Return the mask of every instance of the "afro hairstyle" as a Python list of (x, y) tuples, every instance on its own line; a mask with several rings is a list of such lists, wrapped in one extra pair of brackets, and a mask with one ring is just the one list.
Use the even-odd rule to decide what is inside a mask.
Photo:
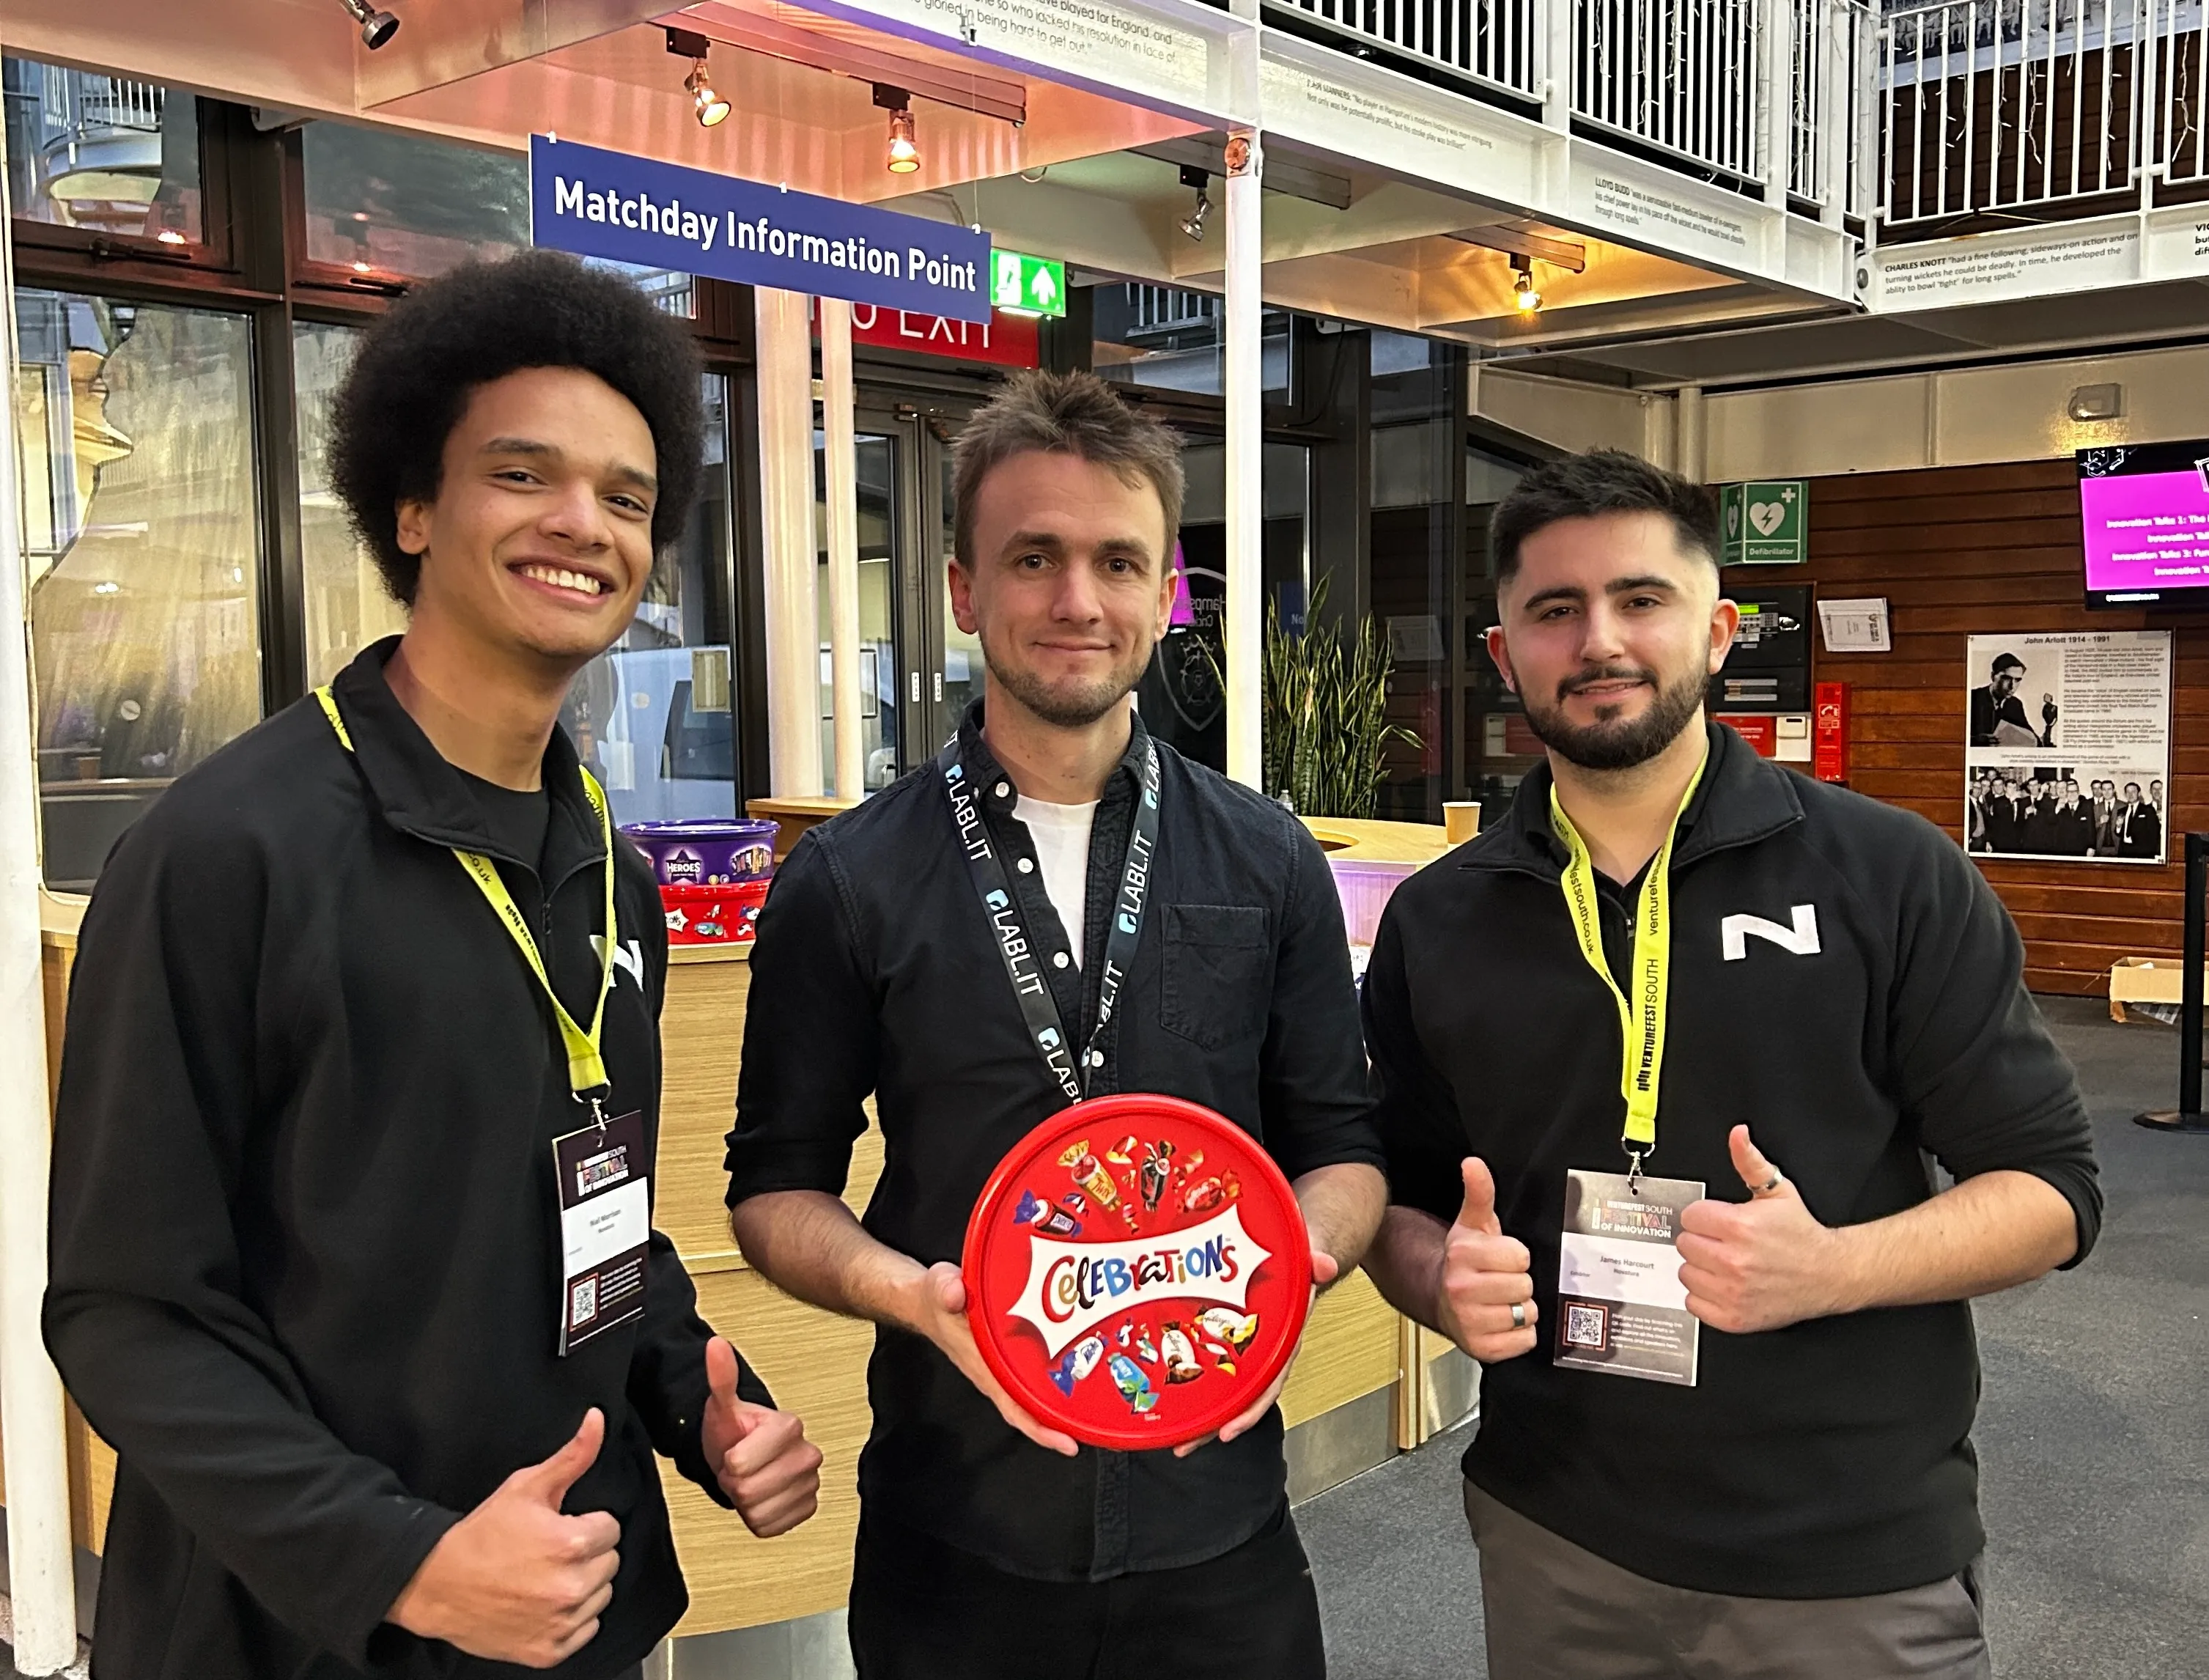
[(683, 528), (701, 475), (702, 443), (701, 363), (684, 325), (660, 311), (630, 280), (560, 253), (533, 250), (499, 262), (462, 266), (409, 293), (369, 330), (335, 401), (328, 456), (331, 480), (394, 599), (412, 605), (422, 558), (401, 550), (396, 535), (400, 503), (434, 499), (441, 487), (443, 449), (475, 389), (519, 370), (570, 367), (593, 374), (631, 402), (643, 416), (653, 437), (659, 490), (651, 527), (655, 551), (672, 542)]

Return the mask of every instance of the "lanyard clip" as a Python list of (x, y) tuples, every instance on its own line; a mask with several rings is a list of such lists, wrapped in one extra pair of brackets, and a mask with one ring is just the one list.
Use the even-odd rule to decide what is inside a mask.
[(587, 1105), (591, 1111), (593, 1122), (601, 1135), (606, 1130), (608, 1122), (604, 1111), (601, 1093), (607, 1087), (601, 1087), (588, 1093), (578, 1092), (574, 1093), (575, 1100)]
[(1637, 1195), (1640, 1194), (1640, 1184), (1643, 1176), (1642, 1168), (1645, 1151), (1629, 1147), (1626, 1150), (1629, 1161), (1629, 1171), (1627, 1176), (1629, 1192)]

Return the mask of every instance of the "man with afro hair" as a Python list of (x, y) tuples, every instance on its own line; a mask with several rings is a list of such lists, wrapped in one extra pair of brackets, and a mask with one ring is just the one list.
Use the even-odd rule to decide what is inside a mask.
[(571, 678), (628, 627), (660, 546), (679, 531), (701, 467), (701, 379), (688, 336), (625, 280), (545, 252), (460, 270), (408, 296), (368, 334), (338, 404), (331, 473), (409, 627), (178, 781), (116, 847), (84, 920), (73, 985), (55, 1141), (46, 1342), (85, 1415), (119, 1454), (93, 1658), (102, 1677), (491, 1677), (519, 1665), (582, 1680), (629, 1676), (686, 1608), (654, 1454), (766, 1537), (813, 1513), (820, 1454), (698, 1314), (690, 1279), (650, 1219), (666, 940), (655, 887), (557, 722)]

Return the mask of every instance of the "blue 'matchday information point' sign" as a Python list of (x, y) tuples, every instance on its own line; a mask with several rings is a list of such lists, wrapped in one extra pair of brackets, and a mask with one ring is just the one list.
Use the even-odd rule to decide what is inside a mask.
[(531, 137), (532, 244), (585, 256), (984, 323), (991, 320), (990, 237), (967, 228), (539, 135)]

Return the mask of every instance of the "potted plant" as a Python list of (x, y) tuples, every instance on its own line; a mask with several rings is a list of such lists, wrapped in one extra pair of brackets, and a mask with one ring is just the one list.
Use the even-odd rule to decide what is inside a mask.
[(1304, 630), (1292, 633), (1282, 625), (1277, 600), (1268, 607), (1262, 671), (1263, 786), (1300, 815), (1369, 819), (1375, 811), (1387, 744), (1393, 738), (1418, 747), (1417, 735), (1386, 720), (1386, 702), (1393, 658), (1375, 624), (1369, 619), (1349, 635), (1341, 625), (1322, 620), (1329, 580), (1323, 578), (1312, 594)]

